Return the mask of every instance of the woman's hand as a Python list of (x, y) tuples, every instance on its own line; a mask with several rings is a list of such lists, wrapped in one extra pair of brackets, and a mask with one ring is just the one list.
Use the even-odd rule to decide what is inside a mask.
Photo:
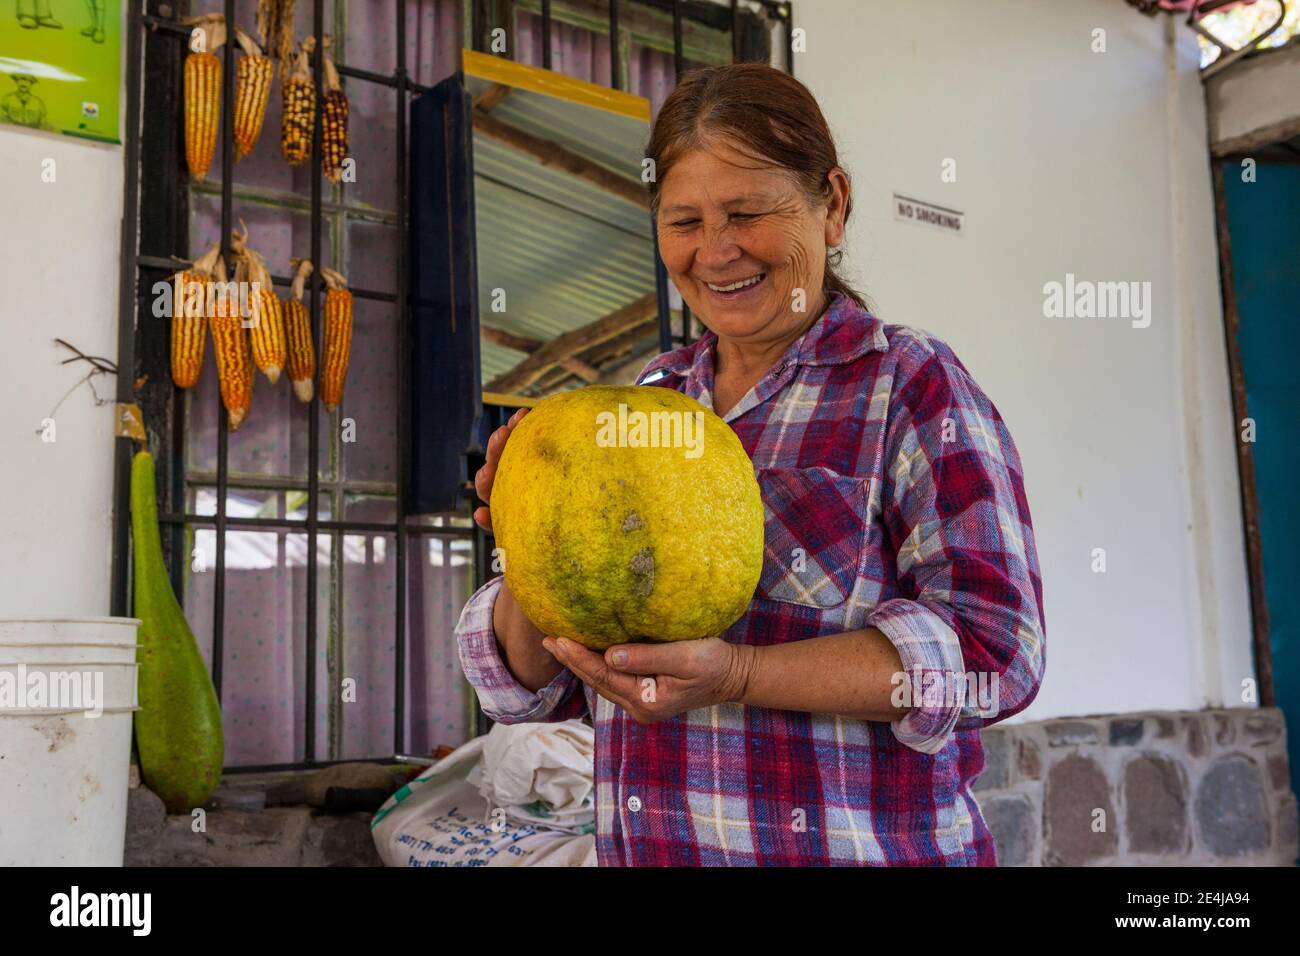
[[(489, 438), (485, 454), (485, 464), (476, 472), (474, 480), (475, 489), (479, 499), (490, 504), (490, 496), (496, 473), (497, 466), (506, 443), (513, 429), (527, 412), (528, 408), (521, 408), (514, 413), (505, 425), (495, 430)], [(474, 520), (486, 531), (491, 532), (492, 528), (490, 510), (489, 506), (479, 506), (473, 513)]]
[(623, 644), (607, 649), (603, 656), (567, 639), (547, 637), (542, 644), (561, 663), (602, 696), (620, 706), (641, 725), (654, 723), (693, 709), (743, 699), (754, 662), (754, 647), (729, 643), (717, 637), (660, 644)]
[[(514, 677), (522, 686), (534, 692), (549, 683), (562, 669), (553, 658), (544, 651), (541, 645), (543, 634), (526, 616), (503, 579), (493, 610), (493, 627), (503, 662)], [(493, 432), (487, 443), (485, 465), (475, 473), (474, 483), (479, 499), (489, 503), (498, 463), (505, 445), (512, 431), (529, 409), (523, 408), (515, 412), (506, 424)], [(474, 510), (474, 519), (487, 533), (492, 531), (490, 507), (481, 506)]]

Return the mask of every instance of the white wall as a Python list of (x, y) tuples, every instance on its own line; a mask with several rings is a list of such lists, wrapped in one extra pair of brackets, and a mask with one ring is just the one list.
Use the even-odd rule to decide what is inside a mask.
[[(1204, 112), (1193, 33), (1162, 18), (1144, 18), (1121, 0), (898, 3), (893, 0), (798, 0), (794, 25), (806, 31), (807, 52), (795, 54), (794, 70), (820, 100), (854, 181), (855, 205), (844, 261), (887, 321), (921, 327), (947, 340), (999, 407), (1020, 448), (1045, 582), (1048, 675), (1036, 703), (1020, 718), (1240, 704), (1240, 680), (1252, 674), (1247, 588), (1222, 322)], [(1043, 285), (1067, 275), (1098, 281), (1151, 281), (1154, 304), (1151, 325), (1142, 330), (1123, 320), (1045, 319)], [(894, 220), (890, 201), (894, 191), (966, 212), (962, 236)], [(957, 160), (957, 182), (941, 181), (943, 159)], [(1094, 548), (1106, 549), (1106, 574), (1091, 571)], [(1092, 53), (1093, 28), (1106, 30), (1106, 53)]]
[[(0, 209), (5, 211), (0, 236), (0, 287), (3, 291), (3, 331), (0, 340), (0, 603), (0, 618), (27, 615), (104, 615), (109, 612), (113, 439), (113, 405), (97, 407), (85, 384), (66, 397), (55, 416), (55, 442), (43, 442), (37, 430), (64, 394), (90, 369), (82, 363), (60, 366), (70, 354), (52, 342), (61, 337), (87, 353), (116, 361), (120, 227), (123, 202), (123, 149), (51, 134), (29, 134), (0, 125)], [(117, 383), (110, 375), (93, 381), (98, 394), (111, 400)], [(55, 182), (42, 182), (43, 162), (53, 159)]]
[[(795, 25), (806, 30), (808, 52), (795, 54), (795, 70), (822, 102), (854, 179), (856, 202), (846, 260), (887, 320), (926, 328), (948, 340), (1002, 410), (1022, 452), (1045, 581), (1049, 676), (1027, 717), (1240, 703), (1239, 680), (1251, 673), (1248, 605), (1222, 331), (1203, 107), (1192, 34), (1176, 29), (1176, 56), (1166, 49), (1167, 18), (1148, 19), (1117, 0), (905, 4), (883, 0), (797, 0)], [(56, 417), (57, 442), (41, 443), (39, 423), (82, 374), (50, 340), (61, 336), (90, 353), (115, 357), (122, 149), (0, 128), (1, 287), (6, 291), (0, 381), (0, 614), (102, 614), (108, 612), (112, 441), (111, 406), (95, 407), (84, 386), (67, 398)], [(1042, 315), (1042, 286), (1067, 274), (1100, 281), (1151, 280), (1156, 306), (1151, 327), (1136, 330), (1123, 321), (1049, 320)], [(889, 200), (894, 190), (967, 212), (962, 237), (894, 221)], [(1091, 573), (1091, 551), (1106, 548), (1108, 573)], [(940, 162), (957, 159), (957, 183), (940, 182)], [(1089, 50), (1096, 26), (1107, 30), (1107, 53)], [(40, 182), (45, 157), (57, 161), (55, 184)], [(99, 379), (100, 394), (112, 397), (112, 381)]]

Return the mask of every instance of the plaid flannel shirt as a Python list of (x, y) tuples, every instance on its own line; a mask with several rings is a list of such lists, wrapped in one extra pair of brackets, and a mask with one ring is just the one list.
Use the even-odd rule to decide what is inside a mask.
[[(488, 717), (504, 723), (557, 720), (590, 714), (594, 724), (597, 846), (600, 865), (996, 865), (994, 845), (970, 787), (985, 766), (979, 729), (1028, 707), (1039, 687), (1045, 662), (1040, 574), (1018, 452), (998, 412), (947, 345), (923, 332), (885, 323), (838, 294), (814, 324), (725, 417), (752, 459), (765, 503), (765, 556), (758, 589), (747, 611), (722, 637), (729, 641), (764, 646), (874, 626), (900, 653), (912, 708), (901, 721), (887, 723), (726, 703), (643, 727), (565, 670), (534, 694), (516, 682), (502, 662), (491, 622), (499, 577), (471, 596), (456, 630), (463, 668)], [(716, 337), (711, 331), (695, 343), (651, 359), (636, 381), (680, 390), (711, 408)]]

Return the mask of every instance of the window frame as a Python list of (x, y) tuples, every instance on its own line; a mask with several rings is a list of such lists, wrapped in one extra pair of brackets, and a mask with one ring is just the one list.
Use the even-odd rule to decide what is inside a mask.
[[(337, 601), (339, 585), (334, 563), (341, 561), (342, 543), (348, 533), (393, 535), (395, 584), (394, 752), (346, 760), (389, 762), (406, 748), (407, 564), (412, 542), (430, 537), (471, 542), (471, 584), (475, 590), (490, 578), (491, 537), (472, 523), (472, 501), (460, 512), (434, 517), (407, 514), (410, 324), (408, 307), (408, 131), (410, 98), (430, 89), (411, 80), (406, 63), (406, 0), (395, 0), (395, 71), (387, 75), (336, 63), (341, 77), (388, 87), (394, 93), (397, 196), (392, 214), (325, 197), (322, 172), (314, 164), (310, 197), (283, 194), (233, 182), (233, 113), (235, 69), (234, 43), (223, 46), (220, 185), (192, 185), (184, 168), (182, 71), (188, 33), (175, 7), (160, 0), (129, 0), (126, 21), (126, 109), (124, 213), (122, 217), (118, 357), (117, 403), (140, 406), (157, 462), (164, 550), (175, 592), (183, 600), (188, 534), (195, 529), (213, 529), (216, 536), (211, 675), (220, 700), (223, 691), (226, 537), (229, 531), (254, 528), (307, 536), (305, 704), (303, 759), (282, 764), (225, 766), (225, 773), (270, 772), (319, 768), (345, 759), (317, 757), (316, 735), (319, 568), (317, 544), (322, 533), (334, 539), (328, 588)], [(185, 392), (172, 386), (169, 371), (169, 323), (152, 317), (152, 287), (188, 264), (190, 206), (193, 196), (220, 194), (223, 259), (228, 262), (236, 201), (311, 213), (311, 261), (321, 263), (327, 218), (334, 227), (334, 253), (345, 252), (347, 224), (365, 220), (398, 227), (396, 278), (394, 289), (350, 288), (355, 298), (393, 303), (398, 325), (396, 483), (350, 482), (343, 476), (337, 427), (343, 410), (335, 410), (325, 463), (335, 465), (329, 487), (322, 491), (319, 389), (308, 406), (307, 478), (247, 478), (229, 475), (227, 412), (219, 408), (216, 473), (199, 481), (185, 469)], [(111, 614), (128, 617), (130, 609), (130, 472), (136, 441), (121, 434), (115, 440)], [(227, 514), (229, 490), (243, 486), (307, 492), (306, 518), (249, 518)], [(541, 8), (543, 37), (550, 38), (553, 0), (463, 0), (463, 22), (474, 49), (481, 49), (495, 18), (504, 19), (513, 34), (516, 9)], [(682, 72), (684, 23), (688, 20), (716, 21), (727, 9), (703, 0), (637, 0), (635, 5), (670, 14), (676, 70)], [(349, 492), (393, 495), (394, 522), (348, 520), (343, 504)], [(660, 294), (660, 339), (663, 350), (691, 341), (689, 316), (674, 334), (667, 305), (667, 276), (656, 254), (656, 286)], [(609, 33), (618, 39), (611, 86), (626, 76), (627, 28), (618, 21), (621, 8), (633, 0), (610, 0)], [(312, 337), (320, 355), (323, 289), (318, 269), (307, 284)], [(216, 487), (216, 514), (199, 515), (185, 505), (192, 486)], [(741, 4), (731, 0), (732, 59), (743, 59)], [(755, 0), (773, 18), (790, 25), (790, 3)], [(325, 29), (323, 0), (312, 0), (313, 31), (319, 49)], [(471, 693), (471, 732), (484, 733), (489, 723)], [(484, 405), (490, 428), (503, 423), (512, 410)], [(316, 110), (312, 158), (321, 155), (322, 111)], [(331, 718), (330, 749), (338, 747), (342, 733)], [(315, 57), (315, 88), (323, 87), (323, 62)], [(235, 0), (223, 0), (227, 22), (235, 22)], [(319, 518), (323, 494), (331, 498), (330, 519)], [(336, 0), (334, 18), (345, 16), (344, 0)], [(326, 636), (341, 661), (333, 629)], [(275, 285), (288, 287), (290, 277), (276, 276)]]

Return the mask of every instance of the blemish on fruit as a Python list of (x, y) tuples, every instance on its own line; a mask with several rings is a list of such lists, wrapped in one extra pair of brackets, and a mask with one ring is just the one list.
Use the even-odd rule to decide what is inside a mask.
[(640, 549), (634, 554), (629, 563), (629, 568), (634, 578), (634, 591), (639, 596), (646, 597), (653, 591), (654, 581), (655, 563), (652, 549), (648, 547)]

